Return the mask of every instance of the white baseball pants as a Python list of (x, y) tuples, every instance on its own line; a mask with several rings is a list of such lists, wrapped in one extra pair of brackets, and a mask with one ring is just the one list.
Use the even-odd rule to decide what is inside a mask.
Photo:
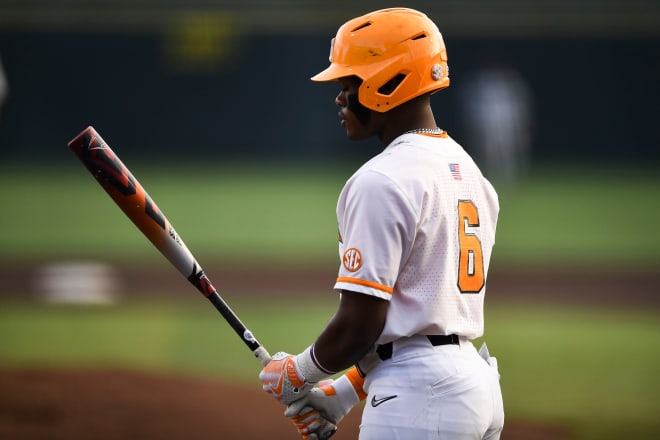
[(381, 362), (366, 375), (365, 389), (368, 393), (359, 434), (359, 440), (466, 440), (499, 439), (504, 423), (503, 403), (496, 360), (492, 357), (487, 361), (481, 357), (471, 342), (461, 337), (459, 345), (432, 346), (425, 336), (416, 336), (394, 341), (392, 358)]

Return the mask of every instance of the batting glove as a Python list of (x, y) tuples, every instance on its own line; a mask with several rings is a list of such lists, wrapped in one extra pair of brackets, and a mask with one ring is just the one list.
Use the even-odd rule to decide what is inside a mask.
[(319, 387), (311, 389), (308, 394), (301, 399), (289, 405), (284, 415), (290, 417), (302, 435), (313, 433), (324, 427), (324, 421), (337, 425), (355, 405), (366, 398), (366, 394), (363, 389), (364, 379), (359, 373), (357, 368), (353, 367), (335, 381), (330, 380), (322, 382)]
[(337, 432), (337, 426), (321, 417), (318, 411), (310, 406), (307, 406), (300, 410), (300, 414), (289, 417), (304, 440), (326, 440), (333, 436), (334, 433)]
[(274, 355), (271, 360), (262, 370), (259, 375), (262, 385), (263, 390), (272, 395), (275, 399), (284, 404), (288, 405), (306, 395), (314, 386), (318, 381), (330, 375), (331, 372), (321, 369), (314, 360), (313, 351), (313, 345), (302, 353), (296, 356), (283, 352), (279, 352)]
[(327, 440), (336, 432), (337, 428), (334, 424), (326, 420), (320, 415), (319, 411), (309, 406), (305, 406), (297, 415), (289, 416), (304, 440)]

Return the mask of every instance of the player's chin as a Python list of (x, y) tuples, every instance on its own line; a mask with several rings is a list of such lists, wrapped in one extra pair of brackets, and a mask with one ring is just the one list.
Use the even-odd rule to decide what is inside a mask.
[(348, 139), (353, 140), (362, 140), (366, 139), (370, 137), (370, 135), (366, 129), (362, 124), (356, 123), (352, 123), (346, 122), (345, 124), (341, 124), (345, 127)]

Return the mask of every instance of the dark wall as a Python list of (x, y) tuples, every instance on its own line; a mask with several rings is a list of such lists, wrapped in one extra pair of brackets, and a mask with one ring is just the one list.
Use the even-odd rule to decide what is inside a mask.
[[(182, 159), (234, 157), (324, 158), (343, 155), (357, 148), (344, 138), (333, 102), (338, 86), (314, 84), (309, 77), (326, 66), (329, 49), (329, 36), (253, 35), (241, 38), (240, 50), (206, 73), (173, 67), (165, 53), (163, 38), (157, 35), (48, 32), (4, 31), (0, 33), (0, 53), (10, 85), (10, 95), (0, 115), (0, 160), (62, 158), (66, 142), (88, 125), (94, 125), (115, 149), (131, 155)], [(471, 38), (445, 36), (453, 86), (433, 98), (440, 125), (460, 142), (463, 136), (456, 117), (461, 81), (487, 54), (501, 53), (527, 77), (536, 97), (536, 128), (533, 154), (535, 161), (580, 157), (601, 160), (658, 161), (660, 149), (656, 129), (660, 96), (660, 38), (557, 39)]]

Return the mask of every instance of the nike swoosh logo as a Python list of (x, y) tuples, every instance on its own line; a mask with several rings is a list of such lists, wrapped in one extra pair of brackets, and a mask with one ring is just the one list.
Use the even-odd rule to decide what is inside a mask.
[(399, 396), (393, 395), (378, 399), (377, 399), (375, 395), (374, 395), (371, 400), (371, 406), (375, 408), (376, 407), (382, 404), (387, 401), (391, 400)]
[(283, 375), (279, 374), (278, 382), (272, 387), (272, 393), (276, 395), (281, 395), (283, 390), (283, 385), (284, 379)]

